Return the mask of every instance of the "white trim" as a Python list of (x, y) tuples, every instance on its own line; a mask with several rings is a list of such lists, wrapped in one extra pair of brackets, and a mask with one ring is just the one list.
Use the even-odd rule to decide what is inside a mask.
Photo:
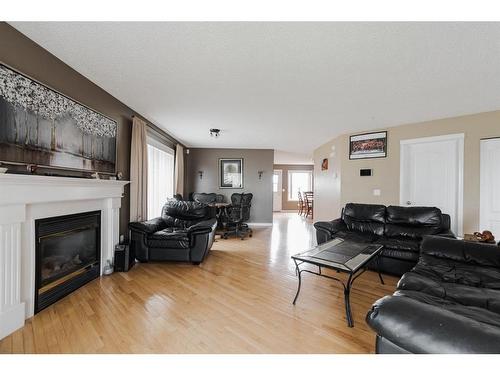
[(495, 143), (500, 142), (500, 137), (496, 137), (494, 138), (480, 139), (480, 207), (479, 228), (482, 230), (489, 227), (487, 218), (488, 218), (486, 205), (488, 201), (486, 197), (488, 192), (486, 181), (487, 182), (486, 178), (490, 172), (485, 169), (486, 167), (484, 161), (487, 155), (487, 147), (490, 142), (494, 142)]
[(291, 177), (293, 173), (309, 173), (310, 175), (310, 180), (311, 190), (313, 189), (314, 171), (315, 170), (290, 170), (289, 168), (287, 175), (287, 188), (286, 194), (287, 202), (299, 202), (298, 198), (297, 197), (290, 199), (291, 183)]
[(149, 135), (147, 135), (147, 139), (146, 143), (154, 147), (171, 155), (175, 155), (175, 150), (164, 143), (161, 142), (155, 138)]
[(257, 227), (272, 227), (273, 225), (273, 223), (247, 223), (248, 226)]
[(439, 136), (424, 137), (411, 139), (400, 140), (400, 145), (412, 144), (425, 143), (435, 142), (439, 142), (447, 140), (464, 140), (466, 134), (462, 133), (458, 133), (456, 134), (450, 134)]
[(464, 145), (465, 133), (458, 133), (456, 134), (452, 134), (437, 136), (400, 140), (400, 205), (404, 206), (406, 204), (402, 202), (403, 190), (403, 173), (401, 173), (404, 169), (403, 167), (406, 161), (402, 146), (407, 145), (423, 143), (442, 142), (440, 141), (452, 140), (456, 141), (457, 148), (458, 176), (458, 189), (457, 193), (458, 197), (457, 208), (457, 223), (458, 233), (455, 233), (459, 236), (463, 236), (463, 204), (464, 196), (463, 198), (464, 184)]
[[(273, 183), (273, 212), (279, 212), (283, 211), (283, 169), (273, 169), (273, 176), (274, 178), (275, 173), (279, 175), (278, 187), (278, 191), (275, 193), (274, 190), (274, 180)], [(280, 199), (279, 210), (276, 210), (274, 206), (274, 194), (280, 194)]]

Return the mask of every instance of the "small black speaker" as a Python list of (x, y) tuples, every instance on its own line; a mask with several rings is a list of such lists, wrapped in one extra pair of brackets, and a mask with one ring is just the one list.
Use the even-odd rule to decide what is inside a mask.
[(371, 176), (372, 174), (372, 169), (360, 169), (360, 176)]
[(129, 245), (124, 245), (120, 244), (115, 246), (114, 261), (114, 272), (127, 272), (135, 263), (135, 255), (131, 253)]

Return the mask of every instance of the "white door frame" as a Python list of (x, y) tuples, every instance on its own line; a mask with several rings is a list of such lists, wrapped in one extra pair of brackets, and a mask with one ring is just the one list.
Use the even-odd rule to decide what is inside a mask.
[(450, 140), (455, 140), (457, 148), (458, 182), (458, 189), (457, 193), (458, 197), (457, 208), (457, 220), (458, 236), (463, 236), (463, 206), (464, 172), (464, 143), (465, 133), (459, 133), (457, 134), (451, 134), (439, 136), (426, 137), (401, 140), (400, 143), (400, 205), (405, 207), (405, 202), (403, 202), (403, 183), (405, 175), (403, 166), (406, 165), (406, 155), (403, 146), (413, 144), (438, 142)]
[(486, 148), (485, 146), (488, 141), (500, 141), (500, 137), (495, 137), (491, 138), (480, 139), (480, 205), (479, 226), (478, 230), (483, 230), (488, 228), (486, 217), (487, 211), (485, 207), (488, 202), (486, 196), (487, 192), (486, 187), (486, 178), (488, 171), (485, 170), (485, 166), (483, 161), (486, 156)]
[(278, 192), (280, 197), (280, 210), (275, 210), (274, 203), (274, 190), (273, 193), (273, 212), (279, 212), (283, 211), (283, 196), (282, 198), (283, 192), (283, 170), (281, 169), (273, 169), (273, 176), (275, 173), (279, 174), (278, 188)]

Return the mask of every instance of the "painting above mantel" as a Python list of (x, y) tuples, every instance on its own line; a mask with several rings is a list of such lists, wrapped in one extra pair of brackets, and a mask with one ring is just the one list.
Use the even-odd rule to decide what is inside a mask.
[(115, 174), (116, 154), (117, 122), (25, 75), (5, 65), (0, 63), (0, 162), (30, 164), (51, 168)]

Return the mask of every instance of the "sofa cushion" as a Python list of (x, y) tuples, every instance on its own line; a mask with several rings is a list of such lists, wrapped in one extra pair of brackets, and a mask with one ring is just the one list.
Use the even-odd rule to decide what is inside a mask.
[[(412, 251), (403, 250), (399, 249), (384, 248), (382, 251), (382, 257), (387, 257), (400, 260), (411, 261), (415, 263), (418, 261), (419, 257), (419, 253)], [(379, 240), (375, 242), (379, 243)]]
[(175, 228), (170, 227), (163, 230), (157, 232), (148, 236), (147, 241), (149, 247), (164, 248), (185, 249), (189, 248), (189, 240), (188, 235), (186, 230), (175, 230)]
[[(415, 239), (403, 237), (395, 237), (391, 238), (385, 237), (381, 237), (376, 243), (383, 245), (385, 249), (390, 249), (407, 251), (417, 253), (417, 255), (420, 251), (420, 241)], [(417, 258), (418, 260), (418, 255)]]
[(375, 241), (379, 238), (378, 236), (372, 233), (365, 232), (351, 231), (345, 231), (341, 230), (333, 234), (332, 238), (340, 238), (356, 242), (367, 243), (371, 243)]
[(438, 234), (442, 229), (442, 215), (440, 209), (433, 207), (411, 207), (389, 206), (387, 208), (387, 212), (385, 232), (385, 236), (390, 237), (406, 237), (420, 240), (423, 236), (427, 235)]
[(448, 302), (445, 303), (454, 303), (469, 306), (473, 306), (491, 311), (500, 314), (500, 290), (485, 288), (480, 288), (473, 286), (437, 281), (424, 276), (410, 270), (403, 276), (398, 283), (398, 290), (409, 291), (415, 291), (436, 297)]
[(378, 236), (383, 235), (385, 222), (386, 207), (382, 205), (348, 203), (345, 207), (343, 215), (343, 219), (346, 225), (349, 230), (374, 234)]

